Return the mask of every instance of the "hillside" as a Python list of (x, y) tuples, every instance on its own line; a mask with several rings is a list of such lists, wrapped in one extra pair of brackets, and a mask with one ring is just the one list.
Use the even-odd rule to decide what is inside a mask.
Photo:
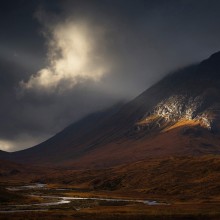
[(150, 159), (110, 168), (106, 169), (102, 169), (78, 171), (67, 169), (61, 173), (55, 173), (49, 176), (45, 176), (44, 180), (49, 183), (54, 183), (63, 185), (74, 188), (86, 189), (94, 192), (95, 194), (96, 191), (116, 195), (128, 195), (130, 194), (137, 197), (160, 198), (172, 199), (186, 201), (213, 199), (219, 199), (220, 195), (219, 186), (220, 177), (219, 173), (220, 163), (220, 157), (208, 155), (207, 156), (195, 157), (169, 157), (161, 159)]
[(157, 158), (171, 156), (184, 156), (195, 155), (216, 154), (220, 153), (219, 117), (220, 103), (220, 51), (198, 65), (193, 65), (177, 71), (169, 75), (147, 90), (135, 99), (121, 107), (117, 106), (109, 110), (93, 114), (75, 123), (64, 130), (47, 141), (39, 145), (26, 150), (10, 154), (7, 159), (26, 163), (60, 165), (70, 165), (76, 168), (106, 167), (126, 163), (137, 161), (149, 158)]

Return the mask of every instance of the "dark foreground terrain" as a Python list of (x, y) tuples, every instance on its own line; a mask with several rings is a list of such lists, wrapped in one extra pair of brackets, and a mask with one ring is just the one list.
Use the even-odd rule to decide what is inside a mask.
[(152, 159), (146, 160), (106, 169), (78, 170), (74, 170), (70, 168), (55, 168), (29, 167), (14, 163), (7, 166), (7, 162), (2, 163), (1, 167), (0, 208), (0, 219), (8, 220), (21, 219), (94, 219), (220, 219), (220, 157), (209, 155), (200, 157), (174, 157), (159, 159)]

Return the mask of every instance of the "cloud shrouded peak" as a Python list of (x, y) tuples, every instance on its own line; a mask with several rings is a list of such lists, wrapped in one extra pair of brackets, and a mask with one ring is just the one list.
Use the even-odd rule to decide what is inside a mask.
[(107, 108), (121, 100), (130, 100), (159, 80), (169, 72), (192, 63), (197, 63), (220, 49), (220, 32), (219, 25), (220, 15), (219, 11), (220, 1), (215, 0), (211, 1), (207, 0), (193, 1), (175, 0), (166, 1), (162, 0), (139, 0), (135, 1), (123, 0), (64, 0), (60, 1), (42, 0), (26, 0), (18, 1), (8, 0), (1, 3), (0, 21), (3, 31), (0, 35), (0, 100), (1, 104), (0, 113), (0, 149), (12, 151), (32, 146), (50, 137), (72, 123), (90, 113)]
[(73, 88), (77, 84), (88, 80), (99, 81), (104, 74), (108, 72), (108, 68), (106, 62), (102, 56), (97, 45), (97, 41), (101, 38), (104, 31), (102, 29), (98, 28), (91, 29), (89, 25), (84, 22), (76, 22), (69, 20), (48, 28), (48, 32), (47, 36), (48, 42), (48, 66), (40, 70), (35, 74), (30, 76), (29, 80), (26, 82), (22, 81), (21, 86), (25, 89), (42, 89), (50, 91), (57, 90), (61, 91)]

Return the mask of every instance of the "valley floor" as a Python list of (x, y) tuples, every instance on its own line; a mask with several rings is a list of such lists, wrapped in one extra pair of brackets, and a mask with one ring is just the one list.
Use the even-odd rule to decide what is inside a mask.
[(70, 219), (87, 220), (101, 220), (116, 219), (121, 220), (140, 219), (160, 219), (165, 220), (170, 219), (191, 220), (211, 219), (215, 220), (220, 219), (220, 157), (209, 155), (201, 157), (194, 157), (151, 159), (130, 164), (105, 169), (89, 170), (74, 170), (70, 168), (57, 168), (45, 169), (38, 167), (31, 167), (15, 164), (8, 164), (4, 161), (0, 167), (0, 220), (34, 220), (38, 219), (49, 220), (66, 220)]
[[(54, 220), (58, 219), (62, 220), (74, 219), (79, 220), (90, 219), (99, 220), (122, 219), (135, 219), (139, 220), (146, 219), (181, 219), (220, 219), (220, 198), (213, 198), (208, 200), (202, 199), (204, 200), (181, 201), (168, 198), (159, 199), (158, 197), (148, 199), (147, 196), (137, 192), (123, 192), (95, 191), (66, 188), (60, 185), (58, 188), (53, 185), (44, 185), (41, 187), (32, 187), (33, 185), (17, 186), (8, 185), (1, 186), (1, 192), (0, 219), (5, 220), (14, 220), (23, 219), (28, 220), (37, 219)], [(58, 203), (62, 200), (59, 198), (70, 198), (67, 203)], [(5, 194), (5, 200), (2, 199)]]

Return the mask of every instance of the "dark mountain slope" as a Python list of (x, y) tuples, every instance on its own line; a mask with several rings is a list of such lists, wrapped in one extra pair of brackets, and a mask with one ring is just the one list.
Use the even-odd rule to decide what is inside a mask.
[(135, 99), (119, 108), (114, 108), (105, 112), (93, 114), (72, 125), (49, 140), (39, 145), (29, 149), (11, 154), (9, 159), (40, 164), (70, 164), (78, 168), (87, 168), (93, 166), (109, 166), (138, 160), (151, 157), (161, 157), (173, 155), (187, 155), (214, 154), (220, 153), (219, 123), (220, 97), (220, 51), (199, 64), (191, 66), (175, 72), (169, 75), (143, 93)]
[[(59, 133), (53, 137), (38, 145), (31, 148), (16, 152), (12, 153), (6, 158), (21, 162), (26, 161), (30, 161), (30, 160), (38, 162), (50, 163), (51, 161), (58, 162), (65, 160), (69, 158), (72, 159), (81, 155), (86, 149), (90, 147), (90, 145), (86, 145), (82, 146), (83, 143), (85, 143), (87, 138), (90, 140), (93, 138), (92, 134), (97, 128), (100, 129), (104, 121), (113, 114), (115, 114), (122, 105), (123, 104), (118, 104), (104, 111), (97, 112), (89, 115), (75, 123), (72, 124)], [(75, 146), (74, 150), (74, 154), (71, 153), (71, 146)]]
[(0, 150), (0, 157), (7, 157), (10, 153)]

